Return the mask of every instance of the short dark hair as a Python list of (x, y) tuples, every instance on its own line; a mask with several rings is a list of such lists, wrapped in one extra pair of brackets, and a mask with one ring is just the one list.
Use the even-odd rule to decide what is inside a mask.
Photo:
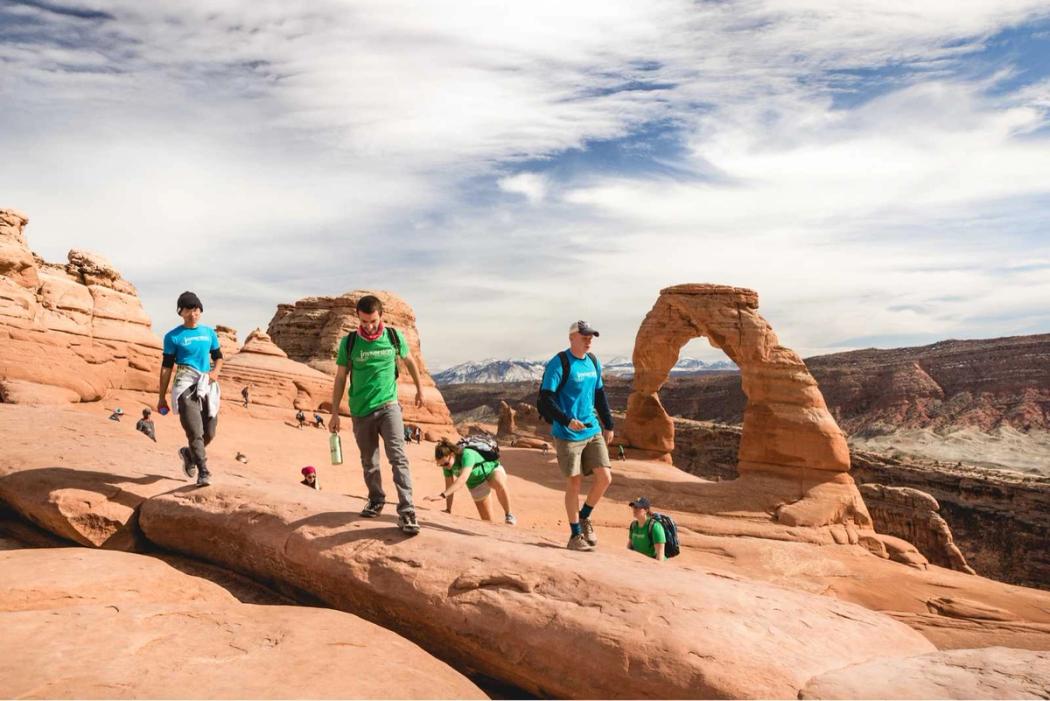
[(180, 312), (184, 309), (200, 309), (203, 313), (203, 306), (198, 296), (194, 293), (190, 291), (184, 291), (179, 297), (177, 301), (177, 308)]
[(381, 315), (383, 311), (383, 305), (380, 299), (373, 295), (367, 295), (360, 298), (357, 302), (355, 311), (369, 314), (379, 312)]

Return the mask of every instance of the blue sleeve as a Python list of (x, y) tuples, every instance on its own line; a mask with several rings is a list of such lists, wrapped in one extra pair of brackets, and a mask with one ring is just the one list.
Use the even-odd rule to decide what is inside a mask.
[(556, 392), (560, 383), (562, 375), (561, 363), (557, 355), (548, 362), (545, 369), (540, 389), (552, 392)]
[(172, 332), (169, 332), (165, 334), (163, 341), (163, 354), (168, 355), (175, 355), (176, 349), (172, 336)]
[(209, 329), (212, 339), (210, 350), (216, 350), (220, 349), (220, 343), (217, 334), (213, 328)]

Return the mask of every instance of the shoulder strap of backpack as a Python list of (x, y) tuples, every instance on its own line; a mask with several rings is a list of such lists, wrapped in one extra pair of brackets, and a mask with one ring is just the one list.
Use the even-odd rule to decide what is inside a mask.
[(558, 394), (563, 389), (569, 378), (570, 365), (567, 351), (561, 351), (558, 355), (561, 363), (562, 375), (555, 393)]
[(391, 344), (395, 349), (398, 358), (400, 357), (401, 349), (400, 339), (396, 331), (393, 327), (386, 327), (386, 331), (388, 339)]
[(587, 355), (591, 360), (596, 372), (598, 372), (598, 361), (596, 357), (593, 352), (588, 352)]

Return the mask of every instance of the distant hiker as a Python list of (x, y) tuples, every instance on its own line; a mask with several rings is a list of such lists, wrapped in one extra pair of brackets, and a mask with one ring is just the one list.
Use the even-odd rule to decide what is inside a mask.
[(405, 451), (404, 427), (397, 386), (398, 371), (397, 362), (400, 357), (411, 375), (416, 387), (415, 406), (423, 407), (423, 394), (418, 368), (409, 353), (408, 345), (401, 331), (385, 326), (382, 319), (383, 307), (381, 301), (372, 294), (358, 299), (356, 310), (359, 322), (358, 329), (341, 340), (337, 355), (337, 374), (334, 382), (329, 430), (337, 434), (340, 429), (339, 407), (349, 377), (348, 399), (354, 434), (361, 457), (364, 480), (368, 490), (368, 501), (360, 515), (374, 519), (382, 512), (385, 500), (379, 461), (379, 439), (382, 438), (398, 495), (399, 526), (405, 533), (414, 534), (420, 531), (413, 504), (410, 466)]
[(122, 408), (117, 407), (111, 414), (108, 418), (113, 421), (119, 422), (123, 414)]
[[(552, 424), (552, 434), (559, 466), (566, 480), (565, 505), (571, 532), (567, 547), (572, 550), (589, 551), (597, 545), (597, 535), (591, 522), (592, 512), (613, 480), (607, 444), (613, 439), (613, 421), (601, 375), (601, 365), (596, 356), (589, 352), (593, 339), (600, 334), (581, 319), (569, 327), (570, 347), (554, 356), (546, 365), (537, 402), (541, 417)], [(594, 479), (583, 506), (578, 505), (583, 476), (592, 474)]]
[(411, 442), (413, 438), (413, 434), (412, 430), (409, 426), (405, 426), (403, 433), (405, 442)]
[(241, 395), (243, 400), (243, 404), (244, 408), (248, 408), (250, 399), (249, 386), (244, 386), (241, 391)]
[(420, 445), (422, 438), (422, 431), (420, 427), (416, 426), (413, 431), (414, 435), (415, 442)]
[(184, 472), (189, 479), (196, 476), (198, 487), (210, 484), (205, 447), (215, 438), (220, 404), (220, 389), (218, 379), (223, 363), (223, 358), (218, 338), (214, 330), (198, 323), (204, 307), (197, 295), (187, 291), (177, 299), (177, 310), (184, 323), (170, 331), (164, 337), (157, 409), (163, 414), (169, 410), (167, 391), (173, 368), (177, 366), (171, 393), (171, 406), (179, 416), (189, 445), (179, 450)]
[(151, 419), (151, 410), (148, 408), (143, 408), (142, 417), (136, 422), (136, 430), (143, 433), (156, 443), (155, 428), (154, 422)]
[(658, 561), (663, 561), (678, 554), (677, 528), (670, 516), (653, 513), (650, 500), (643, 496), (630, 502), (633, 519), (629, 526), (628, 541), (627, 545), (628, 549), (641, 553)]
[(544, 442), (542, 450), (543, 454), (545, 455), (549, 453), (550, 447), (548, 443)]
[(320, 490), (319, 482), (318, 482), (316, 469), (312, 466), (306, 466), (302, 468), (301, 473), (304, 479), (300, 483), (316, 490)]
[(624, 446), (621, 442), (618, 446), (618, 458), (622, 461), (626, 461), (626, 458)]
[(295, 416), (298, 423), (298, 428), (301, 430), (305, 424), (306, 418), (304, 413), (302, 410), (298, 410)]
[(315, 412), (313, 415), (315, 428), (324, 428), (325, 426), (323, 418), (319, 413)]
[(492, 521), (489, 505), (489, 494), (494, 490), (505, 513), (505, 524), (516, 525), (516, 517), (511, 513), (506, 472), (498, 460), (498, 456), (486, 456), (478, 449), (462, 442), (454, 445), (447, 438), (442, 438), (435, 448), (435, 463), (442, 468), (445, 481), (445, 488), (439, 495), (426, 497), (427, 501), (446, 500), (446, 513), (451, 513), (454, 493), (466, 485), (476, 505), (479, 515), (483, 520)]

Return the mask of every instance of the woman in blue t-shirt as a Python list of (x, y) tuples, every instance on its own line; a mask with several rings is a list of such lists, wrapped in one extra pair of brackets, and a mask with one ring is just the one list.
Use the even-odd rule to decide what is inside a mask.
[(481, 518), (487, 521), (492, 521), (488, 499), (490, 492), (494, 490), (505, 513), (505, 524), (516, 525), (516, 517), (511, 513), (506, 472), (498, 460), (486, 460), (478, 451), (468, 447), (459, 447), (443, 437), (435, 448), (435, 462), (443, 471), (446, 487), (439, 495), (424, 498), (428, 501), (446, 500), (446, 512), (451, 513), (454, 493), (465, 485), (471, 493)]

